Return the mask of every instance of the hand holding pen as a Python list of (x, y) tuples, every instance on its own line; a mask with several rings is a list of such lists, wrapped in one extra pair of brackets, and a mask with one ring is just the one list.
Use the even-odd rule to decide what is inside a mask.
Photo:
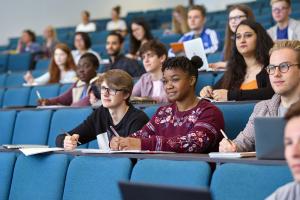
[(219, 152), (235, 152), (237, 151), (237, 147), (235, 143), (231, 140), (230, 140), (222, 129), (220, 129), (220, 131), (224, 137), (220, 143), (219, 144)]
[(76, 134), (70, 135), (68, 132), (64, 131), (65, 136), (66, 134), (64, 141), (64, 146), (65, 150), (74, 150), (78, 145), (79, 143), (79, 145), (82, 144), (79, 140), (79, 134)]
[(39, 106), (42, 106), (49, 105), (49, 100), (47, 99), (43, 99), (39, 91), (37, 90), (36, 89), (36, 94), (38, 98), (38, 100), (37, 101)]

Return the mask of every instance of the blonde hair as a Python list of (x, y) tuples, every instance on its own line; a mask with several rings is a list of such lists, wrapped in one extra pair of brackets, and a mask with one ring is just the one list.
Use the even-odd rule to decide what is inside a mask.
[(282, 1), (287, 3), (290, 8), (291, 6), (291, 0), (271, 0), (270, 3), (271, 7), (274, 3), (281, 2), (282, 2)]
[(187, 10), (184, 6), (180, 5), (179, 5), (174, 8), (173, 12), (177, 12), (183, 19), (183, 21), (184, 22), (180, 23), (174, 18), (176, 17), (172, 17), (172, 31), (175, 33), (181, 34), (185, 34), (185, 33), (189, 32), (189, 28), (187, 22)]
[(297, 52), (298, 54), (298, 60), (300, 64), (300, 41), (298, 40), (278, 40), (280, 41), (275, 41), (275, 42), (272, 48), (270, 49), (269, 54), (270, 55), (275, 51), (280, 49), (287, 48), (291, 49)]

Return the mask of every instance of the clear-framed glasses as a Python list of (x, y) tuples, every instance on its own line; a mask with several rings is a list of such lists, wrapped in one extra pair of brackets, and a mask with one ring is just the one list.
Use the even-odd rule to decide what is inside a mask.
[(272, 7), (272, 12), (282, 12), (282, 11), (287, 9), (287, 7), (274, 7), (273, 9)]
[(123, 91), (120, 89), (114, 89), (108, 88), (104, 86), (101, 86), (100, 89), (101, 94), (106, 94), (107, 92), (108, 95), (115, 96), (116, 95), (118, 91)]
[(244, 18), (246, 18), (246, 15), (239, 15), (237, 16), (229, 17), (229, 21), (239, 21)]
[(284, 63), (280, 63), (279, 65), (273, 65), (271, 64), (266, 67), (266, 70), (269, 75), (273, 75), (275, 73), (277, 66), (278, 68), (281, 73), (285, 73), (288, 72), (289, 68), (293, 66), (299, 66), (300, 64), (290, 64), (286, 62), (282, 62)]

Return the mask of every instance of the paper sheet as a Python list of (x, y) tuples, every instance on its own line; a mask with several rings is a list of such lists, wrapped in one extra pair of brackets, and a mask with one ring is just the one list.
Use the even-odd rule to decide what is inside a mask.
[(250, 157), (254, 157), (256, 156), (256, 152), (230, 152), (226, 153), (216, 152), (211, 152), (210, 154), (209, 152), (209, 157), (212, 158), (237, 158)]

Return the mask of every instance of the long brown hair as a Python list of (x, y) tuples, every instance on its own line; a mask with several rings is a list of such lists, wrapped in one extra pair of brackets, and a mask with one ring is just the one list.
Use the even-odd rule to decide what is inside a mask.
[[(226, 30), (224, 48), (224, 61), (228, 61), (232, 53), (232, 51), (234, 32), (231, 31), (229, 24), (229, 18), (226, 26)], [(228, 12), (228, 17), (230, 12), (236, 9), (241, 11), (246, 14), (246, 18), (254, 21), (255, 19), (254, 15), (251, 8), (248, 6), (244, 4), (236, 4), (238, 5), (233, 5), (229, 7)]]
[[(76, 66), (73, 59), (71, 52), (71, 51), (67, 45), (63, 43), (60, 43), (56, 45), (54, 51), (55, 52), (56, 49), (60, 49), (63, 51), (67, 54), (67, 58), (65, 66), (65, 69), (66, 71), (73, 70), (75, 71), (76, 70)], [(61, 73), (60, 70), (58, 66), (55, 62), (54, 57), (54, 53), (52, 57), (51, 59), (49, 68), (50, 78), (48, 83), (58, 83), (60, 80)]]
[(174, 16), (172, 18), (172, 32), (180, 34), (184, 34), (188, 32), (189, 30), (189, 28), (187, 22), (187, 10), (184, 6), (180, 5), (179, 5), (175, 7), (173, 11), (174, 12), (178, 13), (183, 19), (183, 21), (184, 22), (180, 23), (176, 20)]

